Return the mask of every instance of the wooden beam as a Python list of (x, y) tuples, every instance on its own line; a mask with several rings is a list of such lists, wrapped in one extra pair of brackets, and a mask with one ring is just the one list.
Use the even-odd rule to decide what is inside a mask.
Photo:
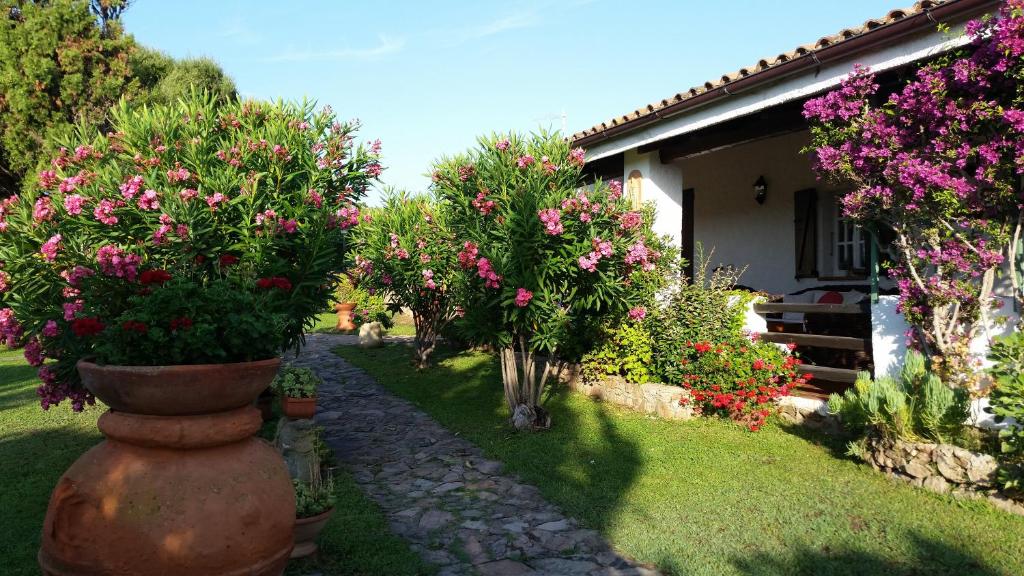
[(856, 370), (843, 369), (812, 365), (802, 364), (797, 367), (797, 370), (802, 373), (808, 373), (813, 376), (812, 383), (816, 379), (852, 384), (856, 382), (859, 372)]
[(791, 343), (802, 346), (861, 351), (865, 351), (870, 341), (863, 338), (811, 334), (767, 332), (759, 335), (760, 339), (770, 342), (787, 344)]
[(759, 314), (772, 313), (794, 313), (817, 314), (865, 314), (869, 311), (867, 305), (863, 303), (853, 304), (823, 304), (801, 303), (759, 303), (754, 305), (754, 311)]

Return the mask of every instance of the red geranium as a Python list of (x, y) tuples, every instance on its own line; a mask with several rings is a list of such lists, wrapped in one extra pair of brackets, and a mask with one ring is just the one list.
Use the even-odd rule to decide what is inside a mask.
[(219, 264), (222, 268), (231, 266), (236, 264), (240, 261), (239, 257), (229, 254), (225, 254), (220, 256), (219, 260)]
[(72, 331), (76, 336), (81, 337), (93, 336), (100, 333), (105, 329), (105, 325), (100, 321), (98, 317), (85, 317), (73, 320), (71, 324)]
[(275, 288), (286, 292), (292, 290), (292, 284), (287, 278), (274, 276), (276, 277), (267, 277), (258, 279), (256, 283), (257, 287), (261, 289), (270, 289)]
[(161, 285), (171, 280), (172, 276), (167, 271), (160, 269), (155, 269), (151, 270), (147, 270), (141, 273), (139, 277), (139, 282), (144, 285), (159, 284)]
[(186, 330), (192, 327), (193, 323), (191, 319), (187, 317), (178, 317), (180, 318), (175, 318), (170, 321), (170, 329), (173, 331)]
[(147, 325), (141, 322), (130, 320), (122, 323), (122, 329), (126, 331), (132, 331), (137, 332), (141, 334), (145, 334), (148, 330)]

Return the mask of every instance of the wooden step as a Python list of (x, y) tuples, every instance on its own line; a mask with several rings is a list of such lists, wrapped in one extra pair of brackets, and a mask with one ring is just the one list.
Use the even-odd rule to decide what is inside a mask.
[(802, 373), (810, 373), (813, 377), (812, 382), (817, 379), (849, 384), (855, 383), (860, 371), (854, 370), (804, 364), (798, 366), (797, 370)]
[(760, 339), (765, 341), (786, 344), (792, 343), (798, 346), (805, 346), (860, 351), (864, 351), (870, 343), (869, 339), (841, 336), (837, 336), (810, 334), (768, 332), (759, 334)]
[(868, 314), (868, 307), (866, 303), (848, 304), (822, 304), (800, 303), (758, 303), (753, 306), (754, 311), (759, 314), (774, 313), (793, 313), (816, 314)]

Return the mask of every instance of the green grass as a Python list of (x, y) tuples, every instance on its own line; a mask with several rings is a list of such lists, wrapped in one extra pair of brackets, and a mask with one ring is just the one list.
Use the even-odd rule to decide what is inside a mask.
[(799, 428), (785, 429), (774, 423), (755, 434), (727, 421), (711, 419), (669, 422), (626, 411), (559, 390), (545, 400), (553, 419), (553, 429), (543, 433), (515, 434), (507, 425), (498, 364), (489, 354), (438, 351), (436, 367), (418, 373), (405, 359), (411, 351), (398, 344), (378, 349), (338, 348), (338, 353), (375, 376), (381, 384), (425, 410), (446, 427), (473, 442), (586, 525), (600, 530), (621, 552), (675, 574), (1024, 574), (1024, 518), (997, 511), (985, 502), (956, 500), (893, 482), (863, 464), (841, 457), (842, 447)]
[[(4, 550), (2, 574), (6, 576), (38, 576), (39, 570), (36, 560), (42, 523), (51, 490), (64, 470), (87, 449), (102, 440), (95, 423), (103, 408), (96, 407), (76, 415), (65, 405), (44, 412), (39, 407), (35, 391), (35, 370), (27, 365), (19, 352), (0, 349), (0, 520), (0, 546)], [(342, 472), (335, 477), (338, 500), (335, 513), (322, 535), (319, 557), (289, 564), (288, 574), (300, 575), (319, 572), (327, 576), (392, 574), (397, 576), (433, 573), (408, 547), (405, 542), (390, 532), (384, 516), (374, 503), (365, 497), (348, 474)]]
[[(358, 331), (340, 331), (335, 328), (337, 324), (337, 314), (334, 312), (326, 312), (319, 315), (313, 328), (308, 333), (354, 334)], [(390, 329), (386, 331), (387, 335), (394, 336), (415, 336), (415, 328), (411, 316), (401, 315), (394, 316), (395, 325)]]

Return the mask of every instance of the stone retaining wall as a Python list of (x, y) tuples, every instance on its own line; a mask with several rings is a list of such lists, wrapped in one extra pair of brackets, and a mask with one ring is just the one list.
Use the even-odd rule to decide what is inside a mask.
[(608, 376), (600, 381), (589, 382), (579, 375), (578, 370), (574, 369), (563, 378), (572, 390), (603, 401), (622, 406), (641, 412), (658, 416), (662, 418), (676, 420), (685, 420), (693, 417), (691, 406), (681, 406), (679, 402), (681, 398), (690, 396), (682, 387), (652, 383), (638, 384), (628, 382), (619, 376)]

